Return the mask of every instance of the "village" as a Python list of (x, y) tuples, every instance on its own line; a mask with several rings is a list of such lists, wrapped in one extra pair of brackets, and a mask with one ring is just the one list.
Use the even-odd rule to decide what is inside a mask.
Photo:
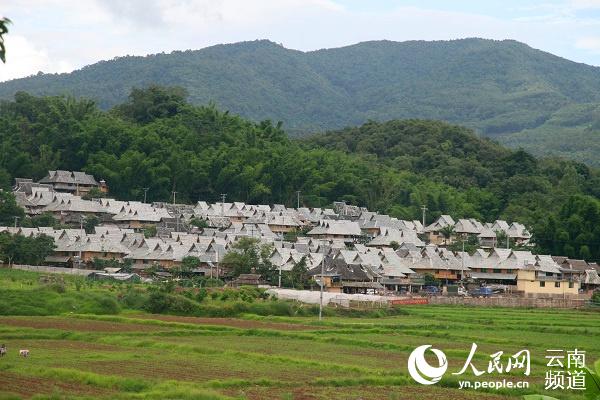
[[(425, 224), (425, 208), (422, 220), (401, 220), (341, 202), (334, 203), (332, 208), (301, 208), (299, 195), (296, 209), (280, 205), (257, 205), (224, 201), (212, 203), (200, 201), (193, 205), (161, 202), (121, 201), (105, 197), (109, 190), (107, 183), (83, 172), (51, 171), (39, 182), (18, 178), (13, 189), (17, 202), (30, 217), (50, 213), (67, 228), (40, 227), (34, 228), (20, 227), (16, 218), (14, 226), (0, 227), (0, 232), (31, 237), (44, 234), (54, 239), (54, 253), (46, 257), (44, 265), (90, 271), (101, 259), (129, 265), (128, 269), (113, 266), (94, 273), (97, 277), (118, 280), (159, 278), (168, 279), (185, 258), (195, 257), (199, 264), (190, 272), (195, 275), (224, 280), (230, 284), (261, 285), (260, 275), (253, 274), (231, 277), (231, 271), (220, 262), (241, 238), (251, 238), (272, 246), (270, 260), (280, 277), (301, 262), (305, 263), (308, 273), (330, 293), (381, 295), (405, 295), (490, 297), (497, 296), (588, 298), (600, 287), (600, 267), (595, 263), (553, 255), (532, 254), (531, 233), (521, 223), (498, 220), (484, 223), (473, 219), (454, 219), (448, 215), (441, 215), (432, 224)], [(90, 233), (83, 229), (84, 222), (91, 219), (98, 222)], [(476, 250), (470, 253), (464, 250), (465, 243), (476, 244)]]

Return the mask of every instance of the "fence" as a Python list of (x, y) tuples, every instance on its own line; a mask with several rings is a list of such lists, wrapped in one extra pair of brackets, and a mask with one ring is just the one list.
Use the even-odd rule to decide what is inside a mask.
[(442, 296), (429, 297), (429, 304), (450, 305), (461, 305), (491, 307), (510, 307), (533, 308), (581, 308), (585, 307), (589, 304), (589, 300), (585, 298), (537, 298), (515, 297), (497, 297), (475, 298), (446, 297)]

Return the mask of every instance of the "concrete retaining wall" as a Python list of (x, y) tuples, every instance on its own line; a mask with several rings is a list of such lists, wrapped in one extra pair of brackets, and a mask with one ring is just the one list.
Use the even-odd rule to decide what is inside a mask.
[(66, 274), (71, 275), (77, 275), (86, 276), (91, 273), (98, 272), (102, 272), (104, 271), (69, 268), (56, 267), (42, 266), (19, 265), (14, 264), (16, 265), (12, 265), (12, 269), (16, 269), (35, 272), (46, 273)]

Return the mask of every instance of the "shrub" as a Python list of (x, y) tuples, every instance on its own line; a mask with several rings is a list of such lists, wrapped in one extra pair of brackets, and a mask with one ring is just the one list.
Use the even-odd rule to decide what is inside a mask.
[(197, 302), (201, 303), (204, 301), (208, 294), (208, 291), (204, 288), (200, 288), (195, 297)]
[(114, 297), (107, 294), (98, 293), (95, 297), (95, 301), (91, 303), (81, 310), (79, 312), (98, 314), (117, 314), (121, 311), (118, 303)]
[(47, 287), (47, 288), (57, 293), (59, 293), (61, 294), (66, 292), (66, 287), (64, 283), (65, 282), (53, 282), (45, 286)]
[(188, 315), (197, 313), (199, 308), (197, 303), (183, 296), (173, 294), (169, 294), (161, 291), (152, 291), (149, 296), (149, 298), (144, 308), (148, 311), (154, 313), (171, 313), (181, 315)]
[(149, 299), (148, 293), (140, 289), (133, 288), (129, 287), (127, 291), (120, 295), (120, 301), (126, 308), (139, 310), (144, 309), (145, 305), (148, 303)]
[(193, 291), (189, 290), (185, 290), (181, 292), (182, 295), (191, 300), (194, 299), (194, 295)]
[(198, 311), (198, 304), (195, 302), (185, 297), (176, 295), (167, 295), (168, 307), (168, 311), (172, 313), (177, 314), (189, 315), (194, 313)]
[(46, 287), (41, 289), (31, 290), (0, 290), (0, 314), (5, 315), (54, 315), (69, 312), (100, 314), (115, 314), (119, 312), (120, 308), (115, 298), (112, 294), (104, 292), (94, 292), (90, 291), (82, 292), (69, 292), (60, 294)]
[(162, 313), (167, 310), (168, 306), (166, 293), (159, 291), (152, 291), (146, 304), (144, 308), (148, 311), (152, 313), (158, 313), (156, 314)]

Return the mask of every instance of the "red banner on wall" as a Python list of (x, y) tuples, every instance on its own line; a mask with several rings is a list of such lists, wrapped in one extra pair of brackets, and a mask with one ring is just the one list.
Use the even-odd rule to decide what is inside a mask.
[(428, 299), (426, 298), (407, 298), (405, 299), (398, 299), (390, 300), (389, 303), (391, 305), (411, 305), (428, 304)]

